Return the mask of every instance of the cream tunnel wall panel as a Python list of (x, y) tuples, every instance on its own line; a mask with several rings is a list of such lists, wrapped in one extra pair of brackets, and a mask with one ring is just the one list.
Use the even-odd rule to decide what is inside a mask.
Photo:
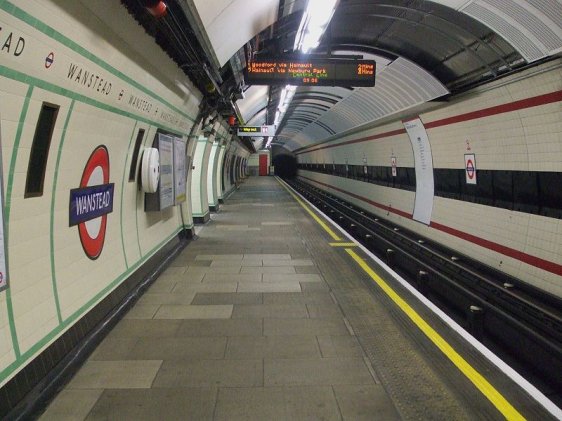
[(226, 148), (223, 144), (219, 148), (216, 169), (215, 174), (216, 184), (215, 182), (216, 193), (215, 193), (219, 203), (223, 201), (224, 197), (223, 180), (224, 160), (225, 158)]
[(220, 151), (220, 141), (216, 141), (212, 144), (211, 148), (208, 167), (207, 178), (207, 184), (208, 204), (211, 211), (216, 211), (218, 207), (218, 203), (217, 188), (216, 186), (217, 182), (216, 173), (217, 175), (218, 156)]
[(192, 206), (192, 213), (195, 221), (199, 221), (208, 219), (209, 213), (207, 191), (207, 167), (212, 145), (212, 140), (201, 135), (197, 140), (197, 144), (194, 152), (193, 163), (194, 168), (191, 182)]

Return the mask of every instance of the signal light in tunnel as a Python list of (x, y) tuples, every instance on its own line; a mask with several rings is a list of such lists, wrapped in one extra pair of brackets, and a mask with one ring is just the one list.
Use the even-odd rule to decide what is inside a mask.
[(236, 120), (235, 116), (232, 115), (228, 117), (228, 122), (229, 126), (234, 126), (236, 124)]

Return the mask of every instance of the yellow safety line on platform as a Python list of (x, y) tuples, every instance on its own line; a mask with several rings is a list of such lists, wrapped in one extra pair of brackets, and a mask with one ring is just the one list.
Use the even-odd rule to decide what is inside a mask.
[(358, 246), (354, 243), (350, 242), (346, 242), (338, 243), (333, 242), (328, 244), (333, 247), (355, 247)]
[(416, 325), (452, 362), (485, 396), (502, 414), (507, 420), (526, 420), (489, 382), (446, 342), (444, 338), (440, 335), (405, 301), (360, 257), (351, 249), (346, 249), (346, 251), (373, 280), (392, 300)]
[[(445, 355), (483, 394), (501, 413), (508, 420), (526, 420), (489, 382), (446, 342), (444, 338), (438, 333), (403, 299), (361, 258), (350, 248), (344, 249), (353, 259), (389, 297)], [(342, 241), (316, 214), (312, 212), (304, 202), (297, 196), (282, 182), (278, 178), (278, 181), (291, 195), (313, 218), (319, 225), (331, 235), (334, 240)], [(330, 245), (338, 245), (346, 243), (330, 243)]]
[(341, 241), (341, 238), (331, 230), (331, 228), (314, 213), (305, 203), (286, 186), (280, 179), (276, 177), (277, 180), (285, 189), (312, 217), (327, 233), (331, 236), (333, 240)]

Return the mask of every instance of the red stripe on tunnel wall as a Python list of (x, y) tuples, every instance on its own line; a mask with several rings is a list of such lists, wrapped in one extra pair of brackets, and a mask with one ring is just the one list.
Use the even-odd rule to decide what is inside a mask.
[(548, 104), (556, 102), (562, 101), (562, 91), (558, 91), (525, 99), (483, 109), (443, 119), (430, 122), (424, 124), (426, 129), (434, 128), (448, 125), (471, 120), (495, 115), (529, 108)]
[[(425, 128), (429, 129), (491, 116), (504, 113), (511, 112), (562, 101), (562, 90), (529, 98), (495, 106), (434, 121), (430, 122), (424, 123)], [(405, 133), (407, 132), (403, 129), (398, 129), (377, 135), (360, 138), (332, 145), (316, 147), (308, 146), (315, 149), (305, 150), (307, 148), (301, 148), (301, 152), (297, 153), (297, 155), (340, 146), (374, 140)]]
[(552, 273), (557, 275), (562, 276), (562, 265), (536, 257), (520, 251), (502, 245), (452, 228), (435, 222), (431, 222), (430, 227), (483, 247), (523, 262), (527, 264)]
[[(474, 244), (520, 261), (529, 265), (562, 277), (562, 265), (508, 247), (467, 233), (432, 221), (430, 227)], [(338, 188), (300, 175), (299, 177), (340, 192), (369, 204), (378, 208), (407, 218), (412, 220), (412, 214), (384, 205), (363, 197)]]

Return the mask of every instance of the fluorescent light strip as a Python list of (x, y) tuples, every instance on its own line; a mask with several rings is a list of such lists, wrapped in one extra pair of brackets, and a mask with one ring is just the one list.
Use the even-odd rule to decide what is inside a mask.
[[(319, 45), (320, 39), (327, 27), (333, 15), (339, 0), (308, 0), (307, 7), (303, 15), (295, 40), (294, 50), (300, 50), (305, 53)], [(290, 85), (286, 85), (281, 93), (279, 102), (275, 116), (274, 123), (277, 129), (283, 118), (291, 102), (296, 90), (296, 86)], [(266, 147), (271, 144), (272, 137), (269, 137)]]

